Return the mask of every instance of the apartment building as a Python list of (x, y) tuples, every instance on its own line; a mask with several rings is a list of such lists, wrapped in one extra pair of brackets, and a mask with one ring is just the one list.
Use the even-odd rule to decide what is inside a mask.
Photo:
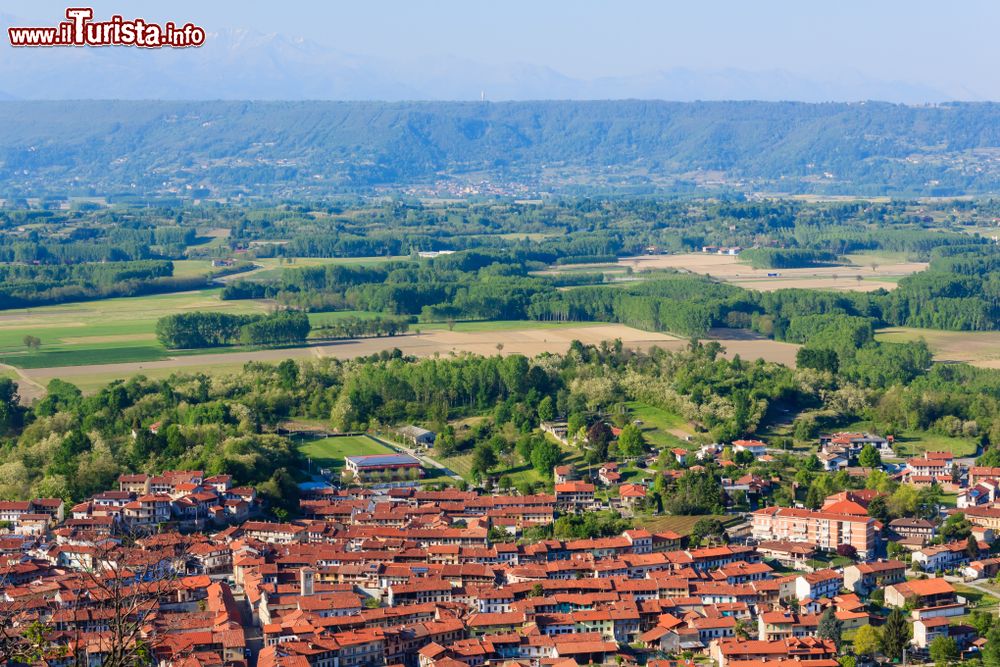
[(834, 513), (795, 508), (769, 507), (760, 509), (752, 513), (752, 536), (759, 541), (776, 541), (799, 542), (812, 544), (823, 550), (834, 551), (841, 545), (853, 546), (861, 557), (869, 557), (874, 553), (876, 542), (875, 520), (869, 517)]

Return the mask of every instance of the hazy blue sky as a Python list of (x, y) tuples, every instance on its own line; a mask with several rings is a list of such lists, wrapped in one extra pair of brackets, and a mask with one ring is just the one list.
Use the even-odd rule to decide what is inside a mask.
[[(1000, 99), (1000, 2), (983, 0), (936, 1), (924, 0), (700, 0), (684, 2), (645, 0), (380, 0), (311, 2), (247, 0), (236, 2), (214, 0), (128, 1), (109, 2), (97, 0), (92, 3), (99, 18), (115, 13), (155, 20), (195, 21), (210, 30), (236, 27), (303, 37), (346, 52), (396, 60), (447, 54), (487, 64), (523, 63), (550, 67), (568, 76), (586, 79), (608, 76), (627, 76), (674, 68), (766, 70), (778, 69), (810, 77), (858, 76), (932, 87), (964, 99)], [(4, 0), (0, 12), (52, 24), (60, 18), (68, 0)]]

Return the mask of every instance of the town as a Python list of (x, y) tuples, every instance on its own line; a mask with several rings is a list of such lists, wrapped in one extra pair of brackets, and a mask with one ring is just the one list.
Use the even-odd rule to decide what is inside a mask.
[[(599, 536), (559, 539), (550, 536), (554, 522), (611, 512), (627, 517), (654, 492), (648, 481), (624, 483), (614, 462), (579, 470), (571, 463), (553, 468), (553, 493), (491, 493), (425, 484), (421, 458), (404, 454), (347, 457), (343, 480), (304, 484), (295, 518), (275, 521), (254, 488), (233, 486), (231, 476), (187, 469), (118, 476), (118, 485), (68, 508), (60, 498), (0, 502), (4, 661), (41, 661), (52, 666), (125, 664), (202, 667), (251, 664), (257, 667), (479, 667), (483, 665), (574, 666), (597, 664), (694, 665), (710, 661), (720, 667), (841, 667), (899, 658), (938, 663), (980, 656), (994, 622), (1000, 557), (991, 554), (1000, 521), (1000, 468), (958, 461), (948, 452), (927, 451), (896, 466), (879, 461), (894, 456), (892, 439), (865, 432), (821, 435), (815, 458), (826, 475), (844, 471), (863, 483), (825, 497), (817, 509), (774, 504), (771, 480), (740, 473), (741, 461), (773, 458), (765, 441), (749, 440), (653, 453), (676, 464), (656, 473), (668, 489), (688, 474), (719, 468), (726, 497), (750, 497), (749, 507), (730, 506), (724, 523), (703, 517), (688, 534), (633, 526)], [(919, 517), (880, 520), (889, 495), (868, 481), (891, 477), (905, 489), (938, 489), (956, 494), (955, 508), (937, 507)], [(432, 444), (436, 434), (414, 426), (400, 430), (412, 444)], [(542, 423), (552, 438), (567, 437), (563, 423)]]
[[(1000, 667), (1000, 77), (993, 66), (1000, 3), (876, 2), (449, 1), (147, 2), (142, 19), (114, 4), (74, 8), (42, 0), (5, 0), (0, 75), (0, 667)], [(201, 39), (129, 39), (136, 26), (191, 36)]]

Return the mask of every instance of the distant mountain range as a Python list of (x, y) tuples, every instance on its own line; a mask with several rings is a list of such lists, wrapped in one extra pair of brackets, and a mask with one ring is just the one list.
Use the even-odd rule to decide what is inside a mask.
[[(904, 82), (874, 80), (857, 73), (849, 73), (823, 81), (780, 70), (759, 71), (673, 69), (587, 80), (570, 77), (548, 67), (525, 64), (487, 65), (456, 57), (418, 58), (405, 63), (346, 53), (306, 40), (239, 30), (212, 34), (201, 49), (155, 50), (109, 48), (0, 49), (0, 98), (30, 99), (303, 100), (479, 100), (482, 93), (492, 101), (552, 99), (579, 100), (619, 99), (698, 100), (793, 100), (811, 102), (875, 100), (904, 103), (953, 101), (954, 93)], [(21, 24), (10, 18), (3, 25)], [(961, 97), (971, 99), (965, 90)]]
[(663, 102), (626, 101), (556, 102), (225, 102), (117, 101), (34, 102), (0, 101), (0, 195), (134, 193), (290, 195), (439, 188), (461, 193), (464, 184), (475, 183), (478, 191), (538, 192), (589, 189), (636, 192), (732, 189), (748, 192), (818, 193), (860, 195), (950, 195), (1000, 192), (1000, 105), (985, 103), (910, 106), (881, 103)]

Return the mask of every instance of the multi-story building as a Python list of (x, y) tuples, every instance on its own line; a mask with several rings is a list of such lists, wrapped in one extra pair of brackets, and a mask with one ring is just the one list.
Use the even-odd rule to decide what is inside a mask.
[(832, 513), (795, 508), (769, 507), (756, 510), (752, 515), (752, 536), (759, 541), (779, 541), (802, 542), (813, 544), (822, 550), (835, 551), (840, 545), (850, 545), (863, 557), (870, 557), (874, 553), (876, 542), (875, 520), (869, 517)]
[(875, 590), (894, 584), (905, 581), (906, 563), (896, 560), (853, 564), (844, 568), (844, 586), (862, 596), (867, 596)]
[(942, 578), (929, 578), (931, 579), (907, 581), (885, 587), (885, 603), (890, 606), (902, 608), (910, 603), (914, 608), (944, 605), (956, 602), (957, 597), (955, 588), (948, 582)]
[(555, 492), (556, 504), (566, 507), (586, 507), (593, 504), (595, 488), (593, 484), (580, 481), (572, 481), (555, 485)]
[(949, 452), (933, 452), (927, 451), (923, 456), (909, 459), (906, 465), (907, 475), (913, 477), (928, 477), (939, 478), (950, 477), (952, 473), (954, 456)]

